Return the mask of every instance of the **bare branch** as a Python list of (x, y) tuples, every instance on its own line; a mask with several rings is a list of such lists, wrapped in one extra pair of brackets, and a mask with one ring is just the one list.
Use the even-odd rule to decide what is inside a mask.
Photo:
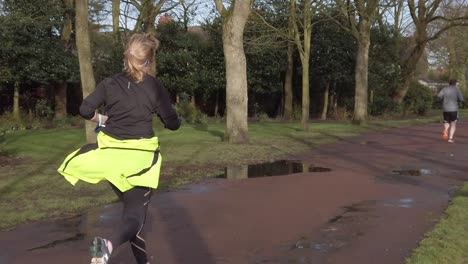
[(468, 24), (451, 24), (441, 29), (433, 36), (426, 39), (426, 42), (429, 42), (438, 39), (443, 33), (451, 28), (459, 26), (468, 26)]
[(279, 29), (271, 24), (267, 21), (265, 19), (262, 15), (255, 10), (252, 10), (252, 13), (257, 17), (261, 19), (264, 24), (275, 32), (279, 34), (280, 36), (288, 38), (288, 35), (283, 32)]
[(222, 1), (223, 0), (214, 0), (215, 2), (216, 8), (220, 14), (223, 14), (226, 10), (226, 9), (223, 4)]

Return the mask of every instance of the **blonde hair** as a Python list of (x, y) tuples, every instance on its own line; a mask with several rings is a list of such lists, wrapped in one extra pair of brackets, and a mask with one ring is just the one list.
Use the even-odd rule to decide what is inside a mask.
[(145, 74), (150, 74), (150, 70), (152, 66), (154, 53), (159, 45), (159, 41), (154, 37), (149, 34), (134, 34), (130, 39), (127, 45), (127, 47), (124, 53), (124, 63), (125, 67), (124, 70), (134, 81), (139, 82), (143, 81)]

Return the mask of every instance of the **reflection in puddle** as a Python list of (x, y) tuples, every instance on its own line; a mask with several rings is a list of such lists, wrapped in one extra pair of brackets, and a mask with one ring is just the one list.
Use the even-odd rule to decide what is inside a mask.
[(396, 201), (385, 202), (383, 205), (386, 207), (391, 207), (408, 208), (413, 208), (415, 204), (415, 200), (412, 198), (403, 198)]
[(297, 161), (283, 160), (278, 161), (260, 164), (246, 165), (230, 166), (225, 168), (225, 173), (216, 178), (237, 179), (241, 179), (263, 177), (277, 176), (284, 175), (301, 173), (316, 172), (328, 172), (332, 170), (330, 168), (320, 167), (314, 166)]
[(391, 172), (394, 174), (408, 176), (418, 176), (431, 174), (431, 171), (427, 169), (420, 169), (418, 170), (395, 170)]

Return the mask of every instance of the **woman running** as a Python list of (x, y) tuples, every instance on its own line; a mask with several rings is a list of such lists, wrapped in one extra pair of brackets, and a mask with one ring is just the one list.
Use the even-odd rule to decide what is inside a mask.
[[(106, 264), (115, 248), (129, 241), (135, 258), (138, 264), (149, 264), (146, 249), (145, 240), (142, 234), (148, 205), (152, 192), (158, 185), (161, 162), (158, 139), (154, 134), (152, 124), (153, 114), (157, 114), (168, 129), (175, 130), (180, 127), (181, 122), (172, 106), (168, 92), (156, 78), (150, 75), (153, 62), (153, 55), (159, 44), (156, 39), (146, 34), (134, 34), (129, 41), (124, 56), (125, 69), (123, 73), (105, 79), (98, 84), (94, 92), (84, 99), (80, 107), (80, 115), (84, 118), (98, 123), (99, 131), (97, 137), (97, 144), (88, 144), (69, 155), (61, 165), (58, 170), (73, 186), (80, 180), (94, 184), (104, 180), (108, 181), (124, 206), (122, 218), (122, 225), (115, 228), (109, 237), (94, 237), (91, 246), (91, 264)], [(97, 113), (99, 107), (104, 107), (104, 114)]]

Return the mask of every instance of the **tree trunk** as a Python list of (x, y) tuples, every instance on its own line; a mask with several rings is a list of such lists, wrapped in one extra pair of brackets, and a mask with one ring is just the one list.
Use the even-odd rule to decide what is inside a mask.
[[(361, 21), (360, 26), (360, 32), (359, 36), (358, 45), (357, 59), (355, 69), (355, 94), (354, 115), (353, 120), (359, 124), (367, 119), (368, 97), (368, 58), (370, 42), (370, 25), (368, 25), (369, 21)], [(364, 27), (368, 28), (369, 30), (366, 30)]]
[[(308, 131), (309, 129), (309, 123), (308, 125), (309, 117), (310, 101), (309, 88), (310, 90), (309, 83), (309, 63), (303, 63), (302, 82), (302, 116), (301, 123), (304, 131)], [(308, 62), (309, 56), (304, 56), (305, 60), (307, 60)]]
[(218, 110), (219, 112), (219, 91), (217, 88), (216, 95), (215, 105), (214, 112), (214, 116), (216, 119), (219, 115)]
[(284, 120), (288, 121), (292, 120), (293, 116), (293, 91), (292, 87), (293, 75), (293, 71), (294, 63), (293, 58), (294, 44), (289, 42), (288, 47), (288, 53), (287, 51), (288, 61), (284, 86)]
[[(337, 115), (338, 109), (338, 97), (339, 97), (335, 90), (333, 93), (332, 108), (332, 110), (335, 116)], [(336, 86), (336, 82), (334, 86), (335, 88)]]
[[(88, 0), (78, 0), (80, 1), (75, 1), (76, 5), (76, 42), (78, 53), (79, 63), (80, 69), (81, 83), (83, 94), (83, 98), (86, 98), (95, 88), (95, 82), (92, 65), (90, 43), (88, 25)], [(86, 121), (85, 129), (86, 131), (86, 138), (88, 143), (96, 143), (96, 136), (94, 132), (95, 123), (90, 121)]]
[[(292, 88), (294, 62), (293, 58), (294, 48), (294, 43), (290, 41), (288, 43), (287, 58), (288, 64), (287, 62), (287, 67), (284, 86), (284, 111), (283, 120), (289, 121), (293, 119), (293, 86)], [(294, 38), (294, 31), (292, 23), (293, 23), (291, 16), (289, 16), (289, 38), (292, 39)]]
[(236, 165), (232, 166), (228, 166), (225, 171), (226, 179), (234, 179), (232, 180), (239, 179), (247, 179), (248, 177), (248, 165)]
[(325, 88), (324, 97), (324, 101), (322, 113), (321, 118), (322, 120), (326, 120), (327, 119), (327, 115), (329, 102), (329, 94), (330, 82), (327, 81)]
[(335, 93), (333, 92), (331, 92), (329, 98), (329, 110), (327, 111), (332, 112), (334, 112), (334, 107), (335, 97)]
[(14, 89), (13, 106), (13, 119), (17, 121), (18, 121), (21, 119), (20, 114), (19, 104), (20, 90), (20, 85), (19, 81), (15, 81), (14, 85)]
[(195, 97), (193, 94), (191, 97), (191, 103), (194, 108), (196, 108), (196, 104)]
[(246, 59), (243, 44), (243, 36), (244, 28), (250, 12), (250, 0), (239, 0), (234, 2), (233, 6), (230, 14), (224, 17), (223, 26), (223, 42), (226, 70), (226, 123), (225, 138), (231, 143), (248, 143), (248, 105), (247, 84)]
[[(311, 24), (309, 24), (307, 29), (304, 30), (304, 48), (303, 53), (301, 57), (302, 67), (302, 119), (301, 121), (304, 131), (308, 131), (309, 127), (308, 120), (309, 122), (310, 100), (310, 85), (309, 68), (310, 64), (309, 60), (310, 60), (311, 36)], [(307, 9), (307, 4), (306, 7)]]
[[(309, 119), (309, 109), (310, 103), (309, 88), (309, 74), (311, 38), (312, 30), (312, 19), (313, 15), (312, 10), (312, 0), (307, 0), (302, 2), (303, 8), (300, 12), (302, 12), (302, 18), (297, 18), (297, 11), (296, 1), (290, 1), (290, 7), (289, 14), (294, 32), (294, 41), (299, 51), (302, 68), (302, 116), (301, 123), (304, 131), (308, 131), (309, 127), (308, 123)], [(299, 32), (301, 27), (304, 33)]]
[(55, 100), (55, 107), (54, 111), (55, 115), (55, 119), (62, 119), (66, 117), (67, 117), (67, 83), (64, 81), (60, 81), (58, 82), (57, 82), (54, 88)]
[(403, 102), (410, 85), (411, 81), (414, 77), (414, 73), (416, 69), (416, 67), (424, 52), (425, 44), (417, 43), (415, 48), (410, 56), (402, 66), (402, 70), (398, 86), (392, 98), (394, 102), (399, 104)]
[(120, 0), (112, 0), (112, 14), (113, 32), (114, 44), (116, 44), (120, 43), (120, 27), (119, 23), (120, 11)]

